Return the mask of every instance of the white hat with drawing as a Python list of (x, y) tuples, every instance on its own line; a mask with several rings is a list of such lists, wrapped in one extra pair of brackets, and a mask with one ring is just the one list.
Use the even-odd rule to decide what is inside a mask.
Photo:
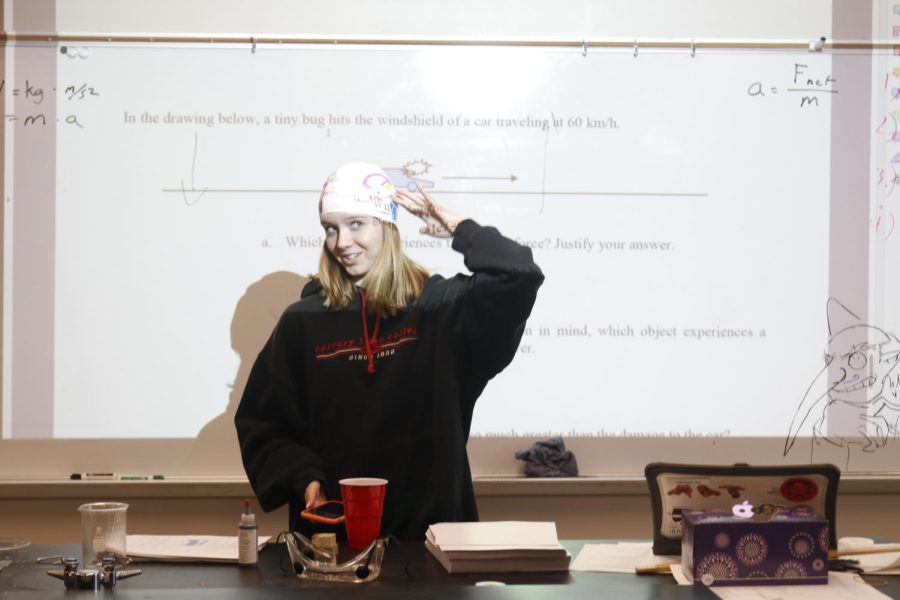
[(396, 224), (397, 206), (394, 200), (394, 185), (384, 171), (376, 165), (360, 162), (352, 162), (342, 166), (332, 173), (324, 184), (319, 203), (319, 216), (331, 213), (346, 213), (373, 216), (390, 223)]

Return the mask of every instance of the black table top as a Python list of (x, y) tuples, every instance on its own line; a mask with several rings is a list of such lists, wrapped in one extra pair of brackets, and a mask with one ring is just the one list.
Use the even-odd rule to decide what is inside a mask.
[[(232, 599), (294, 598), (302, 587), (304, 597), (310, 600), (344, 597), (350, 592), (361, 598), (525, 598), (532, 600), (567, 598), (604, 598), (667, 599), (716, 598), (706, 587), (677, 586), (670, 575), (643, 575), (579, 572), (557, 573), (474, 574), (448, 574), (420, 543), (407, 543), (400, 546), (392, 541), (386, 550), (381, 576), (370, 583), (336, 583), (301, 580), (290, 573), (287, 552), (282, 544), (272, 544), (260, 553), (258, 566), (240, 567), (234, 564), (196, 563), (138, 563), (143, 575), (120, 581), (114, 592), (104, 591), (99, 594), (114, 593), (119, 600), (159, 598)], [(0, 571), (0, 599), (69, 599), (93, 592), (65, 591), (62, 581), (46, 575), (49, 566), (34, 563), (37, 557), (56, 555), (78, 555), (79, 547), (71, 545), (34, 545), (0, 555), (13, 563)], [(900, 581), (885, 578), (890, 585), (881, 591), (900, 599)], [(563, 541), (574, 558), (586, 541)], [(501, 581), (508, 585), (502, 587), (476, 587), (475, 583), (482, 580)], [(340, 560), (350, 559), (352, 555), (341, 553)]]
[[(346, 597), (351, 590), (355, 597), (370, 598), (492, 598), (527, 597), (532, 600), (565, 598), (661, 598), (666, 599), (713, 598), (707, 589), (676, 586), (669, 575), (634, 576), (630, 574), (586, 573), (448, 574), (420, 543), (407, 543), (400, 546), (392, 541), (386, 549), (381, 577), (369, 583), (332, 583), (298, 579), (290, 572), (286, 549), (282, 544), (273, 544), (261, 551), (257, 567), (242, 567), (232, 564), (195, 563), (139, 563), (142, 575), (118, 582), (114, 594), (118, 599), (147, 598), (245, 599), (295, 597), (300, 587), (307, 599)], [(0, 571), (0, 598), (57, 598), (71, 600), (74, 594), (93, 594), (93, 592), (66, 592), (62, 581), (45, 575), (49, 567), (34, 563), (37, 557), (66, 554), (78, 556), (78, 546), (33, 545), (7, 554), (14, 563)], [(475, 587), (475, 583), (482, 580), (503, 581), (506, 587)], [(574, 541), (564, 543), (574, 557), (585, 542)], [(338, 560), (348, 560), (352, 555), (342, 553)]]

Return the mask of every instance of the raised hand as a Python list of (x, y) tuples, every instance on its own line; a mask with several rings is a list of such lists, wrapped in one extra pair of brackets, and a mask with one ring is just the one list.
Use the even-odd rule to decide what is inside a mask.
[(433, 201), (424, 189), (420, 188), (415, 195), (405, 190), (395, 189), (395, 199), (397, 203), (410, 213), (422, 219), (424, 226), (420, 228), (420, 233), (442, 238), (452, 237), (458, 224), (462, 219), (457, 214)]

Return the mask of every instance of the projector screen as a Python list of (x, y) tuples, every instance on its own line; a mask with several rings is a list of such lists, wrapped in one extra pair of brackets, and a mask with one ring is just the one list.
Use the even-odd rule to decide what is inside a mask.
[[(281, 311), (297, 298), (306, 276), (315, 271), (323, 239), (317, 216), (318, 191), (331, 170), (354, 159), (378, 163), (401, 186), (426, 188), (437, 201), (530, 247), (546, 276), (515, 361), (490, 383), (476, 406), (470, 447), (509, 437), (521, 446), (556, 434), (575, 441), (593, 471), (639, 472), (647, 460), (695, 460), (775, 462), (832, 461), (849, 470), (887, 470), (897, 459), (899, 293), (885, 273), (900, 257), (890, 221), (892, 188), (878, 183), (853, 209), (873, 226), (835, 241), (835, 216), (845, 210), (831, 194), (836, 155), (871, 148), (833, 148), (833, 104), (846, 90), (834, 76), (831, 54), (781, 51), (590, 51), (539, 48), (341, 47), (103, 43), (91, 45), (18, 45), (7, 49), (5, 155), (2, 444), (8, 451), (43, 456), (40, 469), (148, 468), (148, 451), (170, 473), (240, 472), (230, 423), (250, 367)], [(407, 252), (430, 271), (451, 276), (466, 269), (447, 242), (419, 235), (417, 222), (404, 213), (399, 225)], [(868, 289), (845, 298), (834, 278), (847, 268), (863, 270)], [(837, 381), (833, 373), (851, 356), (869, 361), (852, 379)]]

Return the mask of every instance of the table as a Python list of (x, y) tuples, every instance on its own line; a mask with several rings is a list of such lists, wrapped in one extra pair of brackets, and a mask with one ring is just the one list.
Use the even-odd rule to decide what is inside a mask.
[[(407, 543), (402, 546), (409, 558), (409, 577), (405, 571), (406, 557), (394, 541), (387, 547), (380, 579), (365, 584), (331, 583), (301, 580), (279, 567), (281, 558), (288, 569), (287, 552), (282, 544), (272, 544), (261, 552), (257, 567), (243, 568), (233, 564), (141, 563), (142, 575), (119, 582), (114, 592), (116, 600), (158, 599), (237, 600), (296, 598), (301, 589), (305, 600), (344, 598), (352, 591), (354, 598), (390, 598), (491, 599), (517, 598), (531, 600), (567, 598), (594, 600), (599, 597), (638, 599), (675, 599), (716, 598), (707, 588), (676, 585), (670, 576), (575, 572), (550, 574), (448, 574), (420, 543)], [(0, 598), (14, 600), (49, 599), (70, 600), (95, 593), (89, 591), (65, 591), (62, 581), (45, 575), (49, 566), (34, 564), (37, 557), (55, 555), (78, 555), (80, 548), (74, 545), (34, 545), (5, 554), (1, 558), (11, 559), (13, 563), (0, 571)], [(892, 597), (900, 599), (900, 579), (886, 578), (889, 585), (881, 590)], [(587, 540), (570, 540), (562, 542), (574, 557)], [(474, 587), (479, 580), (495, 580), (507, 583), (506, 587)]]

